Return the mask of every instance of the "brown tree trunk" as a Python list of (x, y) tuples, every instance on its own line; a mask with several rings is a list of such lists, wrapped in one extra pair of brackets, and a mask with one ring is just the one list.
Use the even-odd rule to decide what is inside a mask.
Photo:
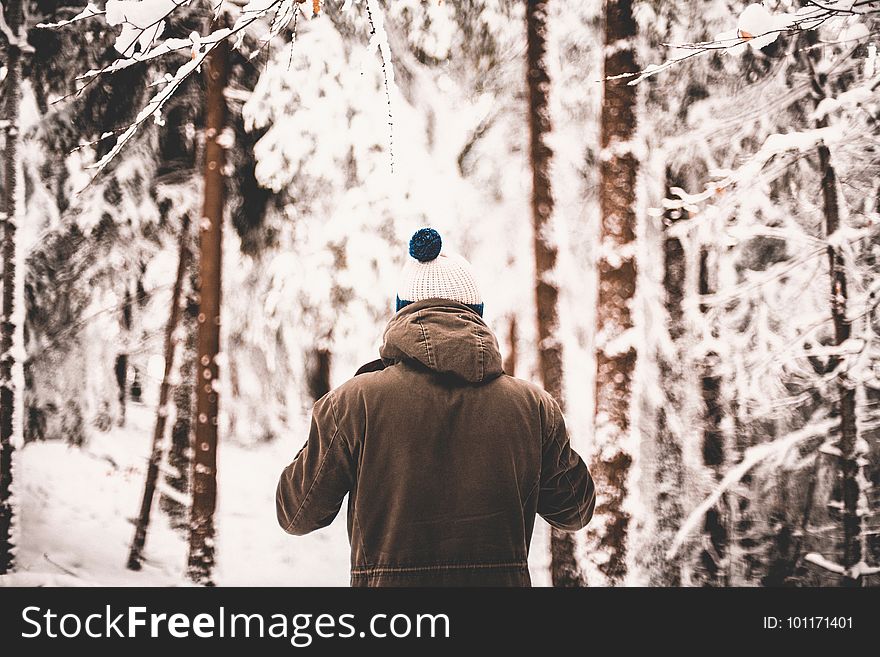
[[(593, 470), (597, 485), (597, 522), (593, 532), (596, 536), (594, 549), (608, 559), (597, 562), (598, 569), (604, 576), (603, 584), (620, 584), (626, 575), (627, 541), (630, 516), (623, 508), (632, 458), (625, 446), (630, 430), (630, 414), (636, 351), (630, 340), (606, 350), (606, 346), (633, 328), (631, 304), (635, 296), (636, 272), (634, 245), (636, 230), (635, 204), (638, 163), (631, 144), (636, 134), (636, 86), (628, 86), (626, 78), (605, 81), (601, 117), (601, 142), (600, 189), (602, 254), (598, 263), (598, 278), (595, 429), (597, 438), (596, 455)], [(636, 32), (631, 0), (605, 0), (605, 45), (604, 74), (606, 78), (636, 71), (634, 40)]]
[(160, 386), (156, 420), (141, 506), (128, 558), (127, 567), (132, 570), (141, 570), (143, 554), (162, 453), (163, 443), (168, 412), (171, 373), (173, 369), (177, 345), (176, 332), (181, 312), (181, 301), (184, 278), (187, 270), (190, 253), (188, 247), (188, 218), (184, 217), (179, 243), (179, 261), (175, 280), (172, 291), (171, 306), (165, 334), (164, 347), (164, 356), (165, 360), (163, 376)]
[[(21, 93), (21, 52), (17, 43), (9, 43), (7, 47), (4, 113), (5, 127), (5, 176), (3, 193), (2, 284), (2, 324), (0, 328), (0, 575), (9, 572), (13, 568), (12, 521), (13, 514), (11, 492), (13, 469), (12, 461), (15, 394), (13, 376), (15, 326), (12, 319), (15, 303), (17, 187), (18, 145), (18, 122)], [(21, 32), (22, 18), (22, 4), (20, 0), (12, 0), (4, 3), (5, 19), (12, 33), (17, 35)]]
[(330, 375), (332, 356), (331, 352), (327, 349), (323, 348), (316, 348), (311, 351), (307, 360), (306, 373), (307, 384), (311, 398), (315, 401), (321, 398), (329, 392), (331, 388)]
[[(550, 171), (552, 152), (546, 142), (546, 137), (552, 131), (549, 107), (549, 92), (550, 80), (545, 61), (548, 10), (549, 0), (527, 0), (527, 80), (529, 104), (530, 155), (533, 178), (532, 209), (536, 271), (536, 300), (539, 365), (544, 388), (563, 406), (562, 346), (558, 338), (558, 290), (551, 278), (557, 259), (557, 249), (548, 234), (554, 205)], [(551, 528), (551, 573), (554, 586), (569, 587), (584, 585), (575, 560), (573, 535)]]
[(517, 348), (518, 338), (518, 333), (517, 318), (515, 314), (510, 316), (508, 326), (508, 336), (507, 334), (508, 349), (506, 357), (504, 358), (503, 367), (505, 374), (511, 376), (515, 376), (518, 354)]
[(211, 51), (206, 62), (206, 125), (204, 211), (200, 226), (199, 293), (196, 381), (196, 420), (192, 475), (193, 497), (191, 510), (188, 575), (194, 582), (213, 586), (212, 575), (214, 560), (214, 513), (216, 506), (216, 466), (218, 411), (218, 390), (214, 389), (218, 378), (217, 355), (219, 351), (220, 323), (221, 266), (225, 152), (218, 139), (225, 127), (226, 111), (224, 92), (228, 78), (228, 45), (223, 42)]

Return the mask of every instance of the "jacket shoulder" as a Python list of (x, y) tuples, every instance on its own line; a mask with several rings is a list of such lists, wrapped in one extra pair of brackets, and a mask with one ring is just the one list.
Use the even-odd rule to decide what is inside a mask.
[(505, 387), (504, 393), (509, 396), (517, 396), (527, 399), (541, 415), (543, 425), (548, 433), (556, 427), (562, 417), (562, 410), (557, 400), (541, 386), (532, 382), (504, 374), (496, 380)]
[(552, 395), (539, 385), (527, 380), (514, 377), (503, 373), (498, 379), (505, 385), (524, 394), (530, 395), (543, 404), (550, 405), (559, 405)]

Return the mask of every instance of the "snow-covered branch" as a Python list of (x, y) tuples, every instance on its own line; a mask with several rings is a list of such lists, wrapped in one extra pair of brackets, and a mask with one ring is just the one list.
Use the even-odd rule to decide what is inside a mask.
[(843, 576), (848, 578), (857, 580), (864, 577), (880, 574), (880, 567), (873, 567), (869, 566), (862, 560), (850, 568), (829, 560), (817, 553), (811, 552), (804, 556), (804, 560), (829, 572)]
[(805, 6), (793, 13), (773, 13), (761, 3), (749, 4), (738, 17), (736, 27), (718, 34), (710, 41), (665, 44), (673, 51), (673, 56), (659, 64), (651, 64), (642, 70), (615, 76), (615, 78), (634, 78), (628, 83), (634, 85), (687, 60), (713, 52), (722, 51), (732, 55), (739, 55), (748, 48), (759, 50), (775, 42), (780, 35), (815, 30), (837, 19), (847, 19), (847, 25), (841, 32), (836, 43), (866, 42), (873, 34), (860, 19), (868, 15), (880, 12), (880, 3), (875, 0), (831, 0), (824, 2), (808, 0)]
[[(149, 86), (161, 87), (138, 113), (133, 123), (118, 131), (104, 133), (99, 141), (116, 135), (116, 143), (103, 157), (91, 166), (96, 176), (116, 157), (144, 123), (151, 119), (161, 123), (162, 108), (188, 77), (198, 70), (214, 48), (227, 43), (236, 49), (241, 47), (247, 34), (254, 30), (261, 30), (258, 40), (266, 45), (283, 31), (301, 12), (316, 15), (322, 10), (323, 2), (300, 0), (243, 0), (231, 2), (216, 2), (213, 6), (216, 19), (226, 3), (238, 6), (238, 15), (231, 27), (216, 29), (204, 35), (194, 32), (187, 38), (162, 38), (167, 24), (175, 13), (192, 0), (108, 0), (104, 12), (93, 4), (71, 19), (42, 24), (38, 27), (57, 29), (87, 19), (103, 16), (109, 25), (120, 28), (114, 46), (121, 56), (102, 68), (89, 70), (77, 76), (76, 81), (85, 83), (70, 95), (79, 95), (88, 86), (102, 77), (144, 62), (160, 60), (164, 57), (189, 53), (188, 59), (171, 72), (167, 72)], [(388, 106), (389, 134), (393, 129), (390, 107), (395, 83), (390, 48), (384, 25), (384, 15), (380, 4), (374, 0), (366, 0), (365, 4), (371, 32), (370, 49), (381, 57)], [(341, 9), (349, 9), (353, 2), (349, 0)]]
[(808, 440), (827, 435), (836, 424), (835, 420), (829, 419), (822, 422), (808, 424), (805, 428), (774, 441), (754, 446), (746, 450), (740, 463), (728, 471), (712, 492), (691, 513), (678, 530), (666, 555), (669, 560), (676, 555), (687, 536), (699, 528), (705, 514), (716, 505), (723, 495), (749, 472), (759, 464), (772, 459), (776, 462), (782, 462), (791, 449)]
[(665, 209), (693, 208), (709, 200), (722, 195), (731, 188), (741, 183), (755, 180), (767, 164), (774, 158), (782, 154), (793, 151), (802, 153), (814, 149), (820, 142), (830, 147), (845, 140), (848, 136), (842, 123), (834, 126), (816, 128), (794, 132), (773, 134), (767, 137), (759, 150), (752, 155), (738, 169), (717, 172), (719, 179), (708, 185), (705, 190), (699, 193), (689, 193), (685, 190), (677, 187), (670, 190), (675, 197), (664, 200)]
[[(105, 11), (101, 12), (93, 5), (68, 21), (40, 24), (46, 28), (59, 28), (74, 22), (103, 15), (108, 24), (121, 28), (114, 46), (121, 56), (102, 69), (87, 71), (76, 79), (88, 81), (74, 93), (81, 93), (87, 85), (103, 76), (145, 61), (156, 60), (166, 55), (186, 51), (190, 51), (190, 58), (172, 73), (167, 73), (156, 83), (163, 88), (154, 94), (137, 115), (135, 121), (119, 133), (113, 147), (91, 167), (96, 175), (108, 165), (136, 133), (140, 126), (151, 118), (161, 123), (162, 108), (186, 79), (199, 69), (213, 49), (228, 42), (235, 47), (240, 47), (248, 30), (254, 27), (271, 13), (272, 17), (262, 38), (266, 42), (280, 34), (304, 0), (250, 0), (242, 6), (239, 14), (232, 26), (214, 30), (203, 36), (193, 32), (188, 39), (174, 38), (161, 40), (167, 23), (176, 11), (189, 4), (191, 0), (108, 0)], [(217, 3), (214, 10), (219, 12), (223, 3)], [(118, 133), (106, 133), (105, 137)]]
[(101, 10), (93, 3), (89, 3), (85, 9), (78, 14), (69, 19), (48, 23), (39, 23), (35, 26), (38, 28), (56, 28), (65, 27), (71, 24), (105, 14), (105, 11)]

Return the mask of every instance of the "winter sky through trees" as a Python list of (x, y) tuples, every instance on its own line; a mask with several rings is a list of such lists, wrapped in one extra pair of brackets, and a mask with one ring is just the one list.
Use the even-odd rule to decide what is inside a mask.
[(864, 0), (589, 0), (105, 0), (11, 0), (2, 2), (2, 324), (0, 328), (0, 585), (147, 584), (345, 585), (349, 577), (344, 517), (315, 535), (291, 540), (275, 526), (273, 496), (278, 473), (305, 441), (312, 403), (376, 357), (412, 232), (429, 225), (473, 264), (508, 373), (540, 383), (561, 401), (573, 444), (594, 470), (599, 495), (595, 521), (572, 537), (537, 526), (530, 556), (531, 579), (540, 585), (765, 586), (874, 586), (880, 582), (880, 150), (879, 2)]

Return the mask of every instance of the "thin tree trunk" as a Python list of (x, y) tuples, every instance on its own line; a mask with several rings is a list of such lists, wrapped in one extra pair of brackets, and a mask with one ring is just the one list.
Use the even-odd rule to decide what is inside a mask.
[(206, 74), (207, 79), (204, 212), (200, 227), (199, 300), (197, 351), (195, 444), (192, 473), (193, 495), (191, 512), (188, 566), (188, 576), (196, 583), (213, 586), (212, 575), (214, 560), (214, 513), (216, 506), (216, 468), (218, 409), (218, 370), (217, 355), (219, 351), (220, 323), (221, 267), (225, 153), (219, 139), (225, 125), (226, 111), (224, 92), (228, 78), (228, 51), (225, 43), (213, 48), (207, 59)]
[[(664, 304), (668, 321), (667, 329), (670, 341), (677, 346), (671, 357), (661, 355), (658, 360), (661, 387), (665, 395), (665, 403), (657, 411), (657, 427), (654, 472), (654, 489), (653, 512), (656, 517), (656, 532), (651, 544), (652, 555), (649, 579), (650, 586), (672, 587), (681, 585), (681, 560), (679, 556), (666, 558), (673, 537), (683, 521), (681, 494), (683, 487), (682, 436), (676, 427), (684, 425), (681, 417), (675, 417), (684, 407), (684, 374), (686, 366), (684, 359), (686, 348), (679, 346), (687, 333), (683, 311), (686, 288), (686, 255), (681, 239), (667, 233), (663, 242), (663, 286), (665, 295)], [(664, 216), (667, 229), (686, 217), (684, 210), (668, 210)], [(686, 186), (667, 169), (666, 174), (667, 197), (670, 188)]]
[(132, 570), (141, 570), (143, 554), (162, 453), (168, 411), (170, 387), (170, 375), (173, 370), (177, 344), (176, 332), (181, 312), (182, 289), (190, 255), (188, 241), (189, 218), (185, 216), (181, 230), (179, 245), (179, 261), (171, 299), (171, 307), (165, 333), (164, 350), (165, 360), (163, 378), (160, 385), (156, 422), (154, 428), (151, 452), (148, 464), (143, 497), (128, 558), (127, 567)]
[[(0, 329), (0, 575), (13, 569), (12, 521), (13, 513), (11, 491), (13, 472), (12, 460), (15, 394), (13, 377), (14, 357), (13, 352), (16, 329), (12, 318), (15, 304), (17, 188), (18, 146), (18, 122), (21, 93), (21, 52), (18, 43), (10, 42), (7, 47), (6, 62), (7, 73), (5, 83), (6, 93), (3, 118), (6, 122), (5, 137), (5, 176), (3, 194), (3, 228), (2, 255), (3, 259), (2, 282), (2, 325)], [(22, 23), (22, 4), (20, 0), (11, 0), (4, 3), (5, 19), (13, 35), (19, 35)]]
[(503, 363), (504, 373), (510, 376), (515, 376), (518, 356), (517, 346), (518, 340), (518, 335), (517, 316), (514, 314), (509, 317), (507, 343), (508, 341), (508, 351)]
[[(549, 106), (550, 80), (545, 61), (548, 10), (549, 0), (527, 0), (527, 80), (529, 103), (530, 155), (533, 178), (532, 209), (536, 271), (536, 302), (539, 364), (544, 388), (563, 406), (562, 346), (558, 338), (558, 289), (551, 278), (557, 259), (557, 249), (548, 234), (554, 205), (550, 168), (552, 152), (545, 140), (552, 128)], [(576, 562), (573, 535), (551, 528), (551, 573), (553, 585), (560, 587), (583, 586)]]
[[(128, 383), (128, 377), (129, 357), (127, 352), (117, 353), (114, 370), (118, 387), (119, 415), (116, 421), (119, 427), (125, 426), (126, 418), (126, 402), (129, 394)], [(125, 288), (124, 299), (120, 316), (120, 324), (122, 332), (122, 341), (126, 350), (129, 348), (133, 318), (134, 305), (129, 281), (125, 281)], [(133, 386), (137, 383), (136, 378), (131, 385)]]
[[(598, 264), (599, 287), (597, 308), (596, 391), (595, 417), (596, 455), (593, 470), (597, 485), (597, 521), (591, 533), (595, 538), (594, 552), (602, 555), (596, 566), (604, 578), (603, 584), (612, 585), (622, 583), (627, 573), (627, 547), (630, 516), (624, 509), (632, 457), (626, 446), (629, 437), (634, 373), (637, 355), (634, 343), (624, 337), (633, 328), (632, 307), (636, 285), (636, 268), (634, 246), (636, 231), (635, 201), (638, 164), (632, 142), (636, 133), (637, 87), (628, 85), (626, 79), (606, 79), (601, 114), (601, 141), (600, 190), (602, 255)], [(634, 49), (636, 29), (631, 0), (605, 0), (605, 41), (604, 74), (606, 78), (637, 70)]]
[[(702, 448), (703, 464), (711, 471), (716, 484), (723, 478), (726, 460), (725, 456), (724, 433), (722, 429), (723, 409), (721, 394), (721, 379), (718, 375), (718, 355), (710, 351), (704, 355), (701, 365), (700, 386), (702, 402)], [(703, 533), (704, 547), (700, 555), (702, 583), (707, 586), (727, 586), (727, 573), (728, 515), (725, 509), (727, 497), (723, 495), (721, 500), (705, 514)], [(704, 246), (699, 253), (699, 293), (703, 298), (715, 291), (710, 268), (710, 253)], [(700, 310), (704, 315), (709, 309), (701, 303)]]
[(328, 349), (322, 348), (316, 348), (311, 351), (307, 360), (306, 374), (307, 384), (311, 398), (315, 401), (321, 398), (329, 392), (331, 388), (330, 377), (332, 354)]
[(118, 426), (125, 426), (126, 416), (127, 381), (128, 361), (128, 354), (118, 354), (115, 360), (114, 371), (117, 383), (117, 397), (119, 402), (120, 412), (117, 422)]
[[(843, 533), (840, 564), (849, 569), (861, 560), (862, 521), (858, 511), (862, 491), (859, 483), (860, 467), (857, 448), (858, 434), (856, 419), (856, 388), (844, 368), (839, 368), (836, 385), (838, 398), (836, 409), (840, 422), (840, 433), (837, 443), (841, 471), (840, 490), (842, 501), (841, 518)], [(831, 285), (831, 311), (835, 334), (834, 345), (841, 345), (851, 337), (851, 324), (846, 316), (848, 299), (846, 270), (842, 252), (829, 244), (828, 251)], [(836, 176), (831, 160), (830, 149), (822, 143), (818, 150), (822, 178), (821, 183), (825, 221), (826, 236), (831, 236), (840, 228), (840, 222)], [(844, 586), (859, 586), (858, 578), (844, 577)]]
[[(196, 275), (193, 258), (189, 257), (188, 262), (189, 290), (180, 320), (184, 336), (179, 367), (179, 382), (174, 388), (172, 399), (176, 409), (175, 421), (171, 429), (171, 439), (167, 457), (167, 471), (165, 477), (165, 488), (160, 496), (159, 505), (169, 518), (171, 526), (176, 530), (186, 532), (188, 525), (189, 504), (182, 502), (189, 490), (189, 473), (191, 465), (193, 418), (194, 405), (193, 401), (196, 366), (198, 301), (195, 293), (196, 285)], [(192, 254), (192, 236), (188, 235), (187, 247)]]
[[(840, 421), (837, 444), (840, 474), (839, 491), (841, 506), (839, 515), (843, 531), (840, 546), (840, 564), (849, 570), (862, 560), (862, 518), (859, 512), (859, 506), (864, 494), (860, 482), (862, 470), (857, 421), (857, 383), (850, 379), (846, 368), (837, 364), (836, 399), (834, 410)], [(834, 330), (834, 345), (841, 345), (851, 337), (851, 321), (847, 319), (848, 292), (845, 260), (841, 251), (830, 243), (827, 248), (829, 261), (831, 314)], [(821, 177), (822, 201), (826, 238), (832, 237), (841, 227), (841, 223), (836, 175), (831, 159), (830, 149), (823, 143), (819, 143), (818, 154)], [(817, 72), (811, 59), (808, 55), (805, 59), (810, 69), (812, 86), (818, 103), (827, 95), (824, 77)], [(844, 575), (843, 586), (851, 587), (861, 585), (861, 579)], [(816, 122), (816, 128), (828, 127), (828, 118), (824, 117)], [(838, 511), (831, 507), (832, 516)]]

